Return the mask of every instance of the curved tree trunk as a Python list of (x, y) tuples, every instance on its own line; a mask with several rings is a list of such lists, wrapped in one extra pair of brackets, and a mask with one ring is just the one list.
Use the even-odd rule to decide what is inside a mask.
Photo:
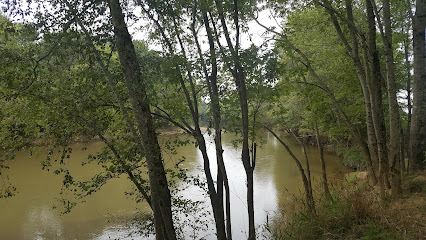
[(295, 162), (301, 175), (304, 186), (305, 192), (306, 203), (309, 211), (310, 211), (314, 212), (315, 210), (314, 200), (310, 190), (309, 187), (309, 181), (306, 175), (302, 165), (301, 163), (293, 153), (285, 142), (274, 132), (270, 128), (265, 125), (264, 127), (283, 145), (287, 152), (292, 158)]
[[(308, 205), (309, 210), (315, 209), (315, 202), (313, 196), (312, 181), (310, 167), (309, 160), (306, 149), (306, 138), (304, 137), (300, 137), (297, 131), (292, 131), (291, 129), (287, 131), (292, 134), (297, 142), (302, 145), (302, 154), (304, 155), (306, 167), (306, 177), (308, 185), (307, 188), (308, 191), (307, 194), (309, 200)], [(302, 138), (301, 140), (298, 138)], [(303, 174), (305, 174), (304, 172), (303, 170)], [(281, 144), (285, 145), (284, 143)]]

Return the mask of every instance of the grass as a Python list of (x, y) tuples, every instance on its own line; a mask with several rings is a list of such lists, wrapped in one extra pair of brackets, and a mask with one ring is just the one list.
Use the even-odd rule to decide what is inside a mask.
[(286, 206), (281, 206), (281, 214), (275, 218), (269, 229), (273, 239), (293, 240), (338, 239), (386, 240), (425, 239), (426, 233), (425, 221), (426, 217), (426, 171), (406, 178), (404, 182), (404, 194), (397, 198), (390, 198), (383, 201), (378, 199), (378, 192), (376, 188), (368, 186), (364, 181), (355, 180), (339, 184), (338, 188), (332, 190), (333, 200), (329, 201), (317, 196), (316, 213), (308, 212), (304, 207), (303, 200), (298, 200)]

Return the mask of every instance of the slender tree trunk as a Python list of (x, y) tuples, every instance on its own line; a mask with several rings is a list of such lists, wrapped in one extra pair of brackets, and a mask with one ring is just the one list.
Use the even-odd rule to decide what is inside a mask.
[(211, 74), (209, 75), (199, 42), (195, 27), (196, 12), (197, 4), (195, 4), (193, 12), (193, 22), (191, 26), (191, 30), (196, 44), (200, 60), (203, 70), (208, 88), (209, 95), (211, 99), (211, 110), (213, 121), (213, 126), (215, 130), (215, 140), (216, 156), (218, 168), (217, 183), (217, 195), (218, 203), (223, 213), (223, 186), (225, 187), (226, 221), (226, 235), (227, 239), (232, 239), (230, 200), (230, 192), (228, 179), (224, 163), (223, 155), (222, 140), (221, 114), (219, 100), (219, 93), (217, 83), (217, 62), (213, 36), (211, 30), (208, 17), (206, 12), (202, 11), (204, 25), (207, 33), (210, 50), (210, 60), (212, 67)]
[(370, 114), (367, 118), (368, 138), (368, 143), (372, 160), (373, 168), (375, 173), (378, 174), (379, 170), (380, 160), (379, 155), (378, 138), (376, 134), (374, 119), (374, 112), (377, 108), (376, 106), (372, 106), (375, 104), (372, 91), (376, 90), (370, 85), (373, 83), (374, 76), (372, 71), (372, 67), (370, 63), (372, 60), (369, 52), (369, 48), (365, 42), (364, 42), (362, 47), (363, 51), (364, 64), (366, 76), (366, 86), (368, 89), (368, 96), (364, 96), (369, 99), (369, 105), (365, 107), (367, 108), (369, 107)]
[(173, 240), (176, 239), (176, 235), (173, 224), (171, 205), (171, 197), (162, 160), (161, 152), (154, 126), (147, 97), (145, 83), (141, 75), (140, 69), (132, 41), (126, 25), (119, 0), (110, 0), (108, 3), (114, 28), (115, 37), (121, 68), (125, 78), (125, 82), (131, 101), (139, 132), (143, 136), (142, 141), (147, 164), (151, 191), (151, 202), (153, 203), (154, 221), (156, 228), (156, 238)]
[(383, 18), (384, 26), (384, 34), (382, 38), (385, 48), (386, 65), (387, 73), (386, 75), (389, 105), (390, 136), (389, 149), (389, 158), (391, 165), (392, 187), (392, 195), (396, 195), (402, 192), (401, 184), (400, 165), (400, 132), (400, 121), (399, 108), (396, 95), (397, 91), (395, 76), (394, 58), (393, 54), (392, 37), (392, 32), (390, 16), (390, 4), (389, 0), (383, 0), (383, 10), (384, 14)]
[(283, 145), (287, 152), (292, 158), (295, 162), (301, 175), (304, 186), (305, 191), (305, 195), (307, 206), (309, 211), (314, 212), (315, 210), (314, 200), (310, 190), (309, 189), (309, 182), (302, 165), (300, 161), (297, 158), (292, 152), (286, 143), (271, 129), (265, 125), (264, 127)]
[[(312, 183), (311, 173), (310, 168), (309, 160), (306, 149), (306, 140), (304, 137), (300, 137), (297, 131), (293, 131), (290, 129), (287, 131), (292, 134), (297, 142), (302, 145), (302, 154), (304, 155), (306, 166), (306, 176), (308, 184), (307, 188), (308, 192), (307, 194), (309, 197), (309, 202), (307, 202), (309, 210), (310, 209), (315, 209), (315, 204), (313, 196)], [(301, 140), (298, 138), (302, 138)]]
[(322, 182), (324, 190), (324, 193), (326, 197), (326, 199), (330, 200), (332, 199), (328, 186), (327, 178), (326, 167), (325, 163), (323, 146), (321, 142), (321, 141), (318, 124), (316, 120), (315, 123), (316, 138), (318, 147), (320, 153), (320, 157), (322, 174)]
[[(346, 48), (352, 58), (362, 88), (364, 99), (366, 111), (366, 119), (368, 143), (374, 172), (378, 169), (379, 162), (377, 141), (376, 134), (374, 129), (372, 103), (370, 96), (371, 95), (369, 86), (370, 76), (371, 72), (368, 66), (368, 61), (364, 62), (365, 66), (364, 68), (359, 55), (359, 46), (357, 34), (353, 27), (349, 27), (352, 45), (352, 49), (349, 47)], [(353, 14), (352, 5), (352, 0), (345, 0), (347, 13), (347, 17), (348, 21), (355, 25)], [(342, 38), (344, 38), (343, 32), (338, 35)], [(337, 20), (334, 20), (336, 25)]]
[[(409, 52), (408, 47), (409, 49), (408, 39), (407, 39), (405, 40), (404, 41), (404, 46), (405, 64), (407, 75), (406, 92), (407, 90), (407, 124), (405, 141), (406, 143), (405, 148), (406, 146), (406, 157), (409, 158), (410, 140), (410, 132), (412, 113), (411, 91), (411, 83), (412, 79), (411, 72), (411, 68), (409, 58)], [(406, 165), (404, 158), (404, 168), (405, 166), (407, 171), (409, 167), (409, 160)]]
[(239, 94), (241, 111), (242, 113), (242, 127), (243, 134), (242, 155), (242, 161), (246, 172), (247, 182), (247, 201), (249, 220), (249, 240), (254, 240), (255, 238), (254, 210), (254, 200), (253, 185), (254, 187), (253, 176), (254, 168), (251, 162), (249, 150), (249, 119), (247, 97), (245, 81), (245, 78), (243, 73), (241, 63), (237, 62), (235, 67), (239, 70), (237, 74), (238, 78), (236, 79), (236, 83)]
[[(206, 12), (203, 12), (203, 17), (204, 23), (208, 37), (209, 44), (210, 48), (210, 56), (212, 64), (212, 72), (210, 76), (206, 75), (207, 81), (210, 82), (211, 87), (211, 91), (209, 91), (211, 99), (211, 106), (213, 118), (213, 123), (215, 131), (215, 140), (216, 154), (218, 166), (218, 173), (220, 172), (223, 177), (223, 184), (225, 188), (225, 192), (226, 216), (226, 222), (227, 238), (228, 240), (232, 239), (231, 216), (230, 192), (228, 179), (223, 157), (222, 138), (221, 113), (219, 101), (219, 94), (217, 82), (217, 66), (216, 53), (214, 43), (213, 35), (209, 24), (209, 20)], [(218, 185), (219, 188), (219, 182)]]
[[(218, 193), (215, 188), (213, 179), (210, 168), (210, 162), (207, 151), (205, 140), (200, 128), (199, 122), (198, 101), (193, 79), (192, 76), (192, 66), (187, 62), (187, 74), (190, 87), (190, 92), (185, 83), (181, 67), (176, 63), (176, 69), (180, 70), (178, 75), (180, 86), (183, 91), (190, 111), (194, 126), (192, 129), (186, 122), (185, 124), (188, 130), (193, 136), (197, 142), (198, 146), (203, 158), (203, 164), (208, 190), (208, 192), (212, 208), (216, 229), (217, 239), (226, 239), (223, 208), (223, 200), (219, 200)], [(158, 20), (154, 18), (151, 12), (146, 9), (142, 5), (142, 9), (155, 24), (158, 28), (162, 37), (166, 44), (171, 54), (174, 54), (174, 49), (171, 41), (167, 36), (165, 31)], [(181, 48), (183, 55), (186, 59), (185, 47), (180, 36), (179, 30), (177, 25), (177, 21), (173, 18), (173, 22), (177, 38)], [(220, 173), (218, 176), (220, 185), (222, 183), (222, 176)], [(221, 198), (223, 198), (222, 192), (219, 192)], [(218, 190), (221, 191), (221, 190), (218, 186)]]
[(425, 157), (426, 147), (426, 54), (425, 49), (426, 43), (425, 39), (426, 17), (426, 0), (416, 0), (416, 11), (413, 23), (413, 41), (414, 63), (413, 99), (413, 112), (410, 133), (410, 149), (409, 154), (410, 170), (420, 170), (425, 168), (426, 164), (426, 155)]
[(381, 197), (385, 198), (385, 188), (388, 184), (388, 157), (386, 135), (386, 130), (383, 105), (382, 100), (382, 79), (379, 55), (376, 45), (376, 25), (373, 7), (370, 0), (366, 0), (368, 28), (368, 40), (367, 44), (371, 58), (371, 63), (372, 75), (370, 85), (370, 96), (372, 104), (372, 113), (375, 132), (376, 133), (379, 161), (379, 184)]
[(233, 68), (229, 67), (229, 69), (234, 78), (239, 97), (241, 111), (242, 133), (242, 152), (241, 156), (246, 174), (247, 182), (247, 203), (249, 222), (249, 240), (254, 240), (256, 237), (255, 233), (254, 212), (254, 198), (253, 187), (254, 183), (253, 180), (254, 164), (250, 158), (249, 143), (249, 115), (247, 97), (247, 89), (245, 81), (245, 76), (239, 53), (239, 34), (240, 30), (239, 21), (239, 6), (237, 0), (233, 0), (233, 15), (236, 34), (235, 39), (235, 45), (232, 43), (225, 18), (223, 5), (221, 0), (215, 0), (215, 3), (222, 26), (227, 44), (232, 56), (232, 60)]
[(302, 149), (305, 159), (306, 165), (306, 169), (308, 181), (309, 193), (310, 194), (312, 198), (312, 203), (314, 209), (315, 204), (313, 200), (313, 196), (312, 181), (310, 167), (309, 160), (306, 149), (306, 139), (302, 139)]
[[(202, 135), (197, 137), (196, 138), (199, 145), (199, 148), (203, 156), (204, 162), (204, 169), (206, 176), (209, 194), (213, 211), (216, 227), (217, 239), (221, 240), (226, 239), (226, 235), (224, 222), (223, 205), (221, 206), (219, 205), (218, 196), (214, 186), (213, 177), (212, 179), (209, 161), (207, 154), (207, 150), (203, 136)], [(221, 185), (217, 188), (222, 187)]]

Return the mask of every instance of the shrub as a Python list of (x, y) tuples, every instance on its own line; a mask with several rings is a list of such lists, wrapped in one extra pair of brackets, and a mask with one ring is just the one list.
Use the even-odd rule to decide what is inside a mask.
[(399, 234), (394, 232), (391, 226), (382, 223), (379, 217), (381, 207), (376, 202), (375, 193), (367, 186), (357, 182), (342, 184), (341, 189), (333, 189), (332, 194), (333, 200), (328, 201), (324, 198), (320, 198), (317, 202), (317, 213), (309, 213), (303, 206), (303, 201), (300, 199), (286, 207), (283, 205), (281, 215), (275, 218), (270, 229), (273, 239), (305, 240), (318, 239), (366, 239), (370, 240), (377, 239), (400, 239)]

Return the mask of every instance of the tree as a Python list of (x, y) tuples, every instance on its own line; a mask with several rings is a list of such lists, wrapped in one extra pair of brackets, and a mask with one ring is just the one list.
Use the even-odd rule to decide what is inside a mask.
[[(253, 174), (255, 166), (255, 159), (250, 157), (249, 142), (249, 115), (247, 95), (246, 78), (241, 60), (240, 51), (240, 4), (237, 0), (233, 1), (233, 5), (230, 10), (233, 21), (233, 28), (235, 32), (235, 43), (232, 42), (227, 22), (226, 21), (224, 7), (222, 1), (218, 0), (215, 0), (215, 3), (224, 35), (226, 40), (227, 49), (230, 53), (230, 60), (227, 64), (228, 69), (234, 78), (236, 88), (238, 92), (241, 113), (242, 135), (242, 152), (241, 157), (247, 177), (247, 202), (249, 221), (249, 235), (248, 239), (255, 239), (254, 207), (253, 194)], [(219, 37), (216, 33), (216, 37), (219, 45)]]
[[(170, 194), (165, 173), (164, 167), (162, 162), (160, 149), (154, 127), (148, 102), (145, 86), (142, 80), (139, 66), (133, 46), (124, 21), (120, 6), (118, 1), (110, 3), (110, 11), (113, 15), (117, 39), (117, 44), (122, 67), (131, 100), (133, 105), (133, 109), (139, 132), (144, 136), (142, 139), (144, 153), (148, 164), (148, 171), (150, 176), (151, 192), (157, 235), (158, 239), (162, 239), (165, 233), (168, 239), (174, 239), (176, 238), (171, 215), (171, 209)], [(64, 2), (54, 2), (60, 13), (66, 13), (60, 16), (67, 23), (62, 31), (66, 31), (72, 22), (76, 20), (81, 23), (81, 15), (77, 10), (88, 10), (94, 12), (91, 19), (89, 17), (88, 22), (94, 23), (94, 19), (101, 17), (97, 15), (105, 9), (105, 5), (96, 3), (69, 3), (61, 5)], [(47, 17), (53, 18), (57, 16), (41, 12), (35, 16), (43, 20), (45, 20), (40, 18)], [(42, 27), (40, 31), (54, 32), (56, 28), (44, 28), (47, 21), (40, 23)], [(130, 178), (132, 174), (129, 168), (124, 167)], [(57, 25), (53, 27), (61, 29), (61, 21)], [(121, 158), (116, 153), (119, 163)], [(131, 62), (125, 62), (130, 58)], [(120, 93), (115, 92), (117, 97)], [(133, 178), (134, 181), (140, 178)], [(112, 145), (107, 143), (108, 147)], [(58, 12), (53, 13), (58, 15)], [(115, 152), (112, 147), (111, 150)]]
[[(214, 55), (212, 56), (212, 72), (209, 76), (202, 54), (199, 54), (199, 63), (191, 64), (191, 55), (187, 53), (194, 42), (197, 50), (199, 44), (195, 30), (196, 24), (198, 24), (198, 2), (191, 2), (182, 4), (178, 3), (160, 3), (153, 1), (139, 1), (138, 3), (147, 17), (154, 25), (156, 29), (159, 33), (158, 37), (164, 44), (164, 52), (172, 59), (171, 64), (175, 70), (170, 77), (177, 79), (175, 87), (178, 91), (182, 90), (188, 112), (192, 126), (185, 121), (184, 116), (177, 119), (172, 117), (169, 113), (175, 111), (173, 106), (169, 109), (162, 110), (163, 116), (174, 124), (193, 136), (203, 157), (203, 166), (207, 182), (208, 192), (213, 210), (214, 219), (216, 224), (216, 233), (218, 238), (222, 239), (231, 238), (231, 228), (229, 188), (222, 156), (222, 150), (220, 134), (221, 130), (220, 121), (220, 111), (218, 102), (216, 78), (217, 74), (217, 63)], [(202, 101), (199, 95), (201, 86), (197, 84), (197, 69), (203, 72), (211, 101), (211, 106), (215, 127), (218, 172), (216, 190), (210, 168), (210, 160), (207, 154), (207, 149), (205, 140), (201, 130), (199, 108), (199, 103)], [(181, 16), (186, 16), (191, 19), (189, 36), (182, 30), (185, 23), (182, 19)], [(223, 185), (225, 185), (226, 194), (227, 222), (227, 230), (225, 230), (225, 224), (223, 202)], [(206, 25), (206, 32), (210, 28)], [(176, 51), (180, 48), (180, 54)], [(193, 42), (189, 40), (193, 38)], [(214, 47), (210, 51), (214, 51)]]
[(399, 108), (396, 95), (397, 93), (395, 75), (395, 69), (393, 48), (392, 33), (390, 14), (390, 4), (389, 0), (383, 0), (383, 26), (374, 0), (373, 0), (371, 1), (379, 27), (380, 32), (382, 36), (382, 40), (385, 47), (384, 49), (386, 62), (386, 75), (389, 106), (389, 120), (390, 126), (389, 130), (390, 134), (389, 147), (389, 161), (391, 165), (392, 185), (392, 196), (401, 193), (400, 156), (399, 157), (400, 152), (401, 126), (400, 121)]
[(425, 146), (426, 126), (425, 122), (426, 116), (426, 95), (425, 91), (426, 87), (426, 68), (425, 37), (426, 15), (426, 4), (424, 0), (416, 0), (416, 12), (413, 21), (414, 68), (413, 97), (413, 112), (410, 133), (410, 147), (409, 158), (411, 170), (420, 169), (424, 169), (425, 165)]
[(125, 82), (133, 108), (134, 113), (139, 132), (142, 136), (142, 141), (145, 153), (150, 181), (151, 193), (151, 201), (153, 205), (154, 218), (156, 229), (156, 239), (176, 239), (176, 235), (173, 224), (171, 206), (171, 197), (162, 160), (161, 152), (154, 126), (148, 101), (146, 91), (146, 84), (142, 78), (138, 61), (131, 38), (126, 25), (119, 0), (112, 0), (107, 3), (111, 13), (111, 17), (114, 28), (117, 49), (119, 56), (122, 71), (125, 78)]

